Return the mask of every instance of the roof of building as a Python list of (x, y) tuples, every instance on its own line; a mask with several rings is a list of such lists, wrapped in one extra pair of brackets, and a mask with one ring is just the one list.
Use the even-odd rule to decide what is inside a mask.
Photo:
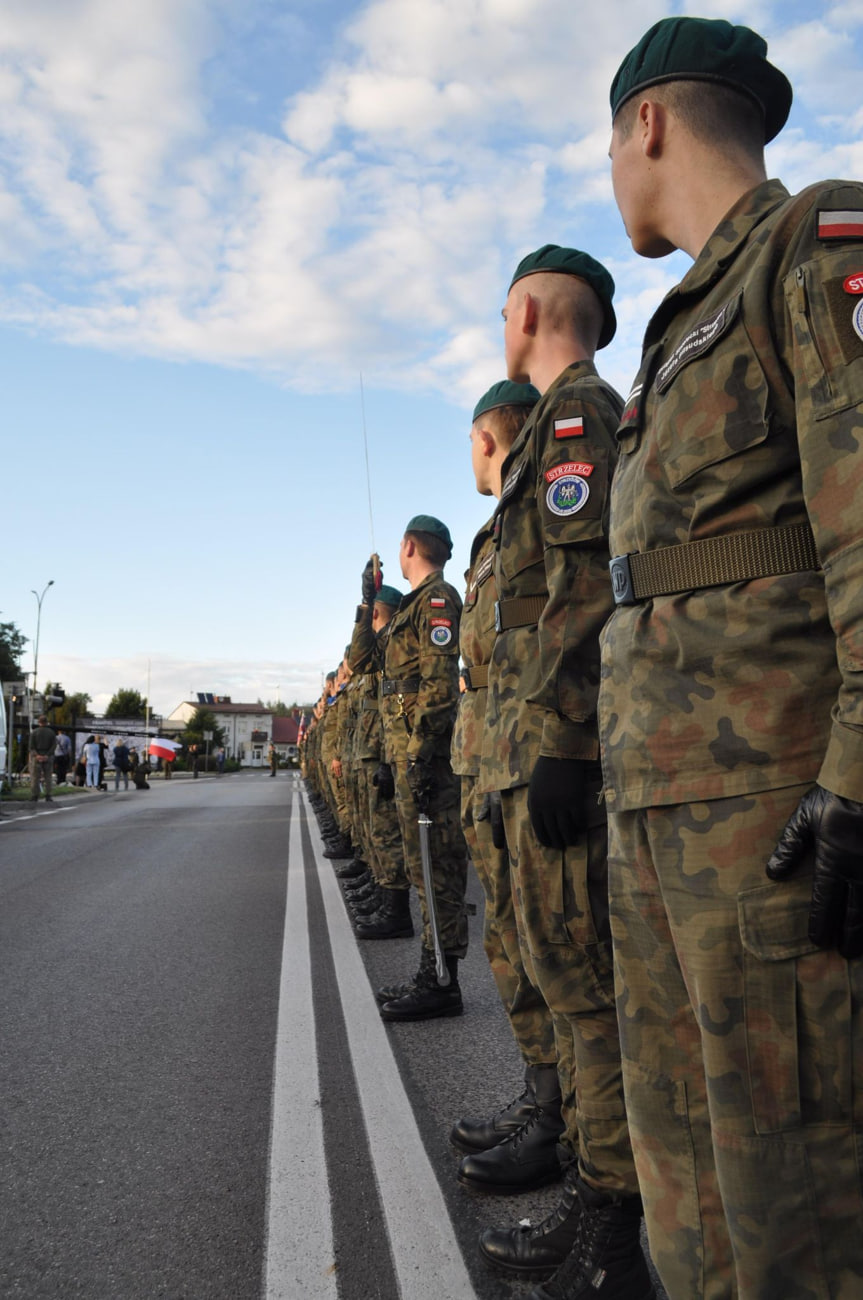
[(274, 744), (297, 744), (299, 718), (288, 715), (274, 715), (272, 723), (272, 740)]

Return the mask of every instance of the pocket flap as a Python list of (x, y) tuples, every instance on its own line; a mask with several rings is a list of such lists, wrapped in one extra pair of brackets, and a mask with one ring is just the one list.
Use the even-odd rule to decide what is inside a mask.
[(756, 957), (764, 961), (781, 961), (799, 957), (820, 951), (807, 935), (812, 886), (811, 875), (801, 879), (780, 883), (768, 883), (738, 894), (739, 927), (743, 946)]

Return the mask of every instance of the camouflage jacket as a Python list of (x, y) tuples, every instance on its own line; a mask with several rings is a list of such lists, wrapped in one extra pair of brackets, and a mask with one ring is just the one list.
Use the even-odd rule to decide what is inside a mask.
[(497, 634), (491, 661), (480, 779), (481, 790), (507, 789), (527, 783), (538, 755), (594, 760), (598, 755), (596, 704), (599, 681), (599, 632), (613, 605), (607, 565), (608, 489), (615, 458), (615, 432), (623, 403), (615, 391), (600, 378), (592, 362), (580, 361), (566, 368), (537, 403), (503, 465), (503, 486), (494, 518), (496, 587), (504, 611), (508, 600), (535, 597), (542, 610), (538, 620)]
[(743, 196), (721, 222), (681, 284), (667, 296), (648, 324), (641, 367), (618, 433), (620, 458), (612, 494), (612, 553), (630, 553), (748, 530), (810, 522), (822, 571), (799, 572), (656, 598), (617, 609), (604, 632), (601, 703), (603, 762), (609, 806), (621, 809), (730, 796), (817, 780), (836, 793), (863, 801), (863, 246), (863, 184), (827, 181), (790, 198), (781, 183), (770, 180)]
[[(381, 704), (387, 762), (438, 756), (449, 757), (452, 731), (458, 696), (458, 677), (459, 619), (463, 604), (457, 592), (437, 570), (405, 596), (387, 629), (384, 652)], [(387, 681), (407, 681), (416, 683), (416, 689), (384, 693)]]
[[(489, 520), (477, 533), (472, 546), (469, 568), (465, 575), (466, 594), (460, 622), (459, 648), (462, 662), (466, 667), (488, 665), (495, 639), (495, 605), (497, 591), (493, 573), (495, 552), (493, 532), (493, 520)], [(452, 740), (451, 765), (457, 775), (478, 775), (488, 692), (486, 687), (467, 689), (459, 696), (458, 711)]]
[(326, 707), (322, 718), (321, 761), (329, 775), (331, 762), (336, 758), (340, 757), (338, 746), (339, 718), (338, 711), (343, 702), (343, 692), (339, 691), (336, 695), (328, 698)]
[(379, 760), (382, 752), (382, 726), (379, 705), (379, 687), (380, 673), (371, 669), (355, 676), (352, 681), (355, 687), (356, 711), (356, 721), (354, 734), (353, 757), (354, 761)]

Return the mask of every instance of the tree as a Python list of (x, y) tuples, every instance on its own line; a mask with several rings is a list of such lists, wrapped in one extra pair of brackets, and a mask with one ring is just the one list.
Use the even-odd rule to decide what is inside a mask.
[(291, 707), (281, 701), (267, 701), (264, 706), (276, 716), (287, 716), (291, 711)]
[(105, 711), (105, 718), (145, 718), (147, 709), (147, 700), (136, 690), (129, 688), (124, 688), (115, 692)]
[(20, 633), (15, 624), (11, 623), (0, 623), (0, 681), (14, 681), (20, 679), (21, 673), (20, 661), (28, 639)]
[(183, 744), (187, 747), (192, 744), (198, 745), (201, 752), (205, 753), (206, 743), (203, 733), (207, 731), (212, 733), (210, 744), (211, 751), (223, 745), (225, 741), (225, 730), (217, 724), (214, 714), (205, 708), (198, 708), (189, 720), (182, 735)]

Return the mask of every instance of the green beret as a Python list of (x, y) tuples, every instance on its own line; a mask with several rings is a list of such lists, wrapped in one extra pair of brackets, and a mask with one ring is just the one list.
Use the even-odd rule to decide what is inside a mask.
[(765, 124), (765, 144), (773, 139), (786, 122), (792, 103), (792, 88), (785, 75), (766, 60), (767, 42), (746, 26), (734, 26), (725, 20), (685, 17), (660, 19), (642, 38), (623, 61), (612, 83), (610, 95), (612, 119), (624, 102), (649, 86), (675, 80), (701, 80), (723, 84), (748, 95), (761, 108)]
[(492, 386), (478, 402), (473, 413), (472, 422), (476, 422), (481, 415), (500, 407), (513, 406), (523, 406), (531, 409), (541, 397), (540, 393), (533, 385), (518, 383), (508, 380), (503, 380)]
[(449, 549), (451, 556), (453, 544), (450, 533), (446, 525), (436, 518), (428, 515), (417, 515), (411, 519), (406, 528), (405, 532), (425, 532), (433, 535), (440, 539)]
[(519, 280), (532, 274), (543, 272), (568, 274), (586, 281), (597, 294), (603, 309), (604, 323), (597, 346), (603, 349), (612, 339), (616, 331), (616, 319), (612, 304), (615, 286), (610, 273), (597, 261), (588, 254), (575, 249), (562, 247), (555, 244), (547, 244), (523, 258), (518, 265), (510, 283), (510, 289)]
[(398, 607), (402, 599), (402, 593), (395, 588), (384, 583), (375, 594), (375, 603), (380, 603), (394, 608)]

